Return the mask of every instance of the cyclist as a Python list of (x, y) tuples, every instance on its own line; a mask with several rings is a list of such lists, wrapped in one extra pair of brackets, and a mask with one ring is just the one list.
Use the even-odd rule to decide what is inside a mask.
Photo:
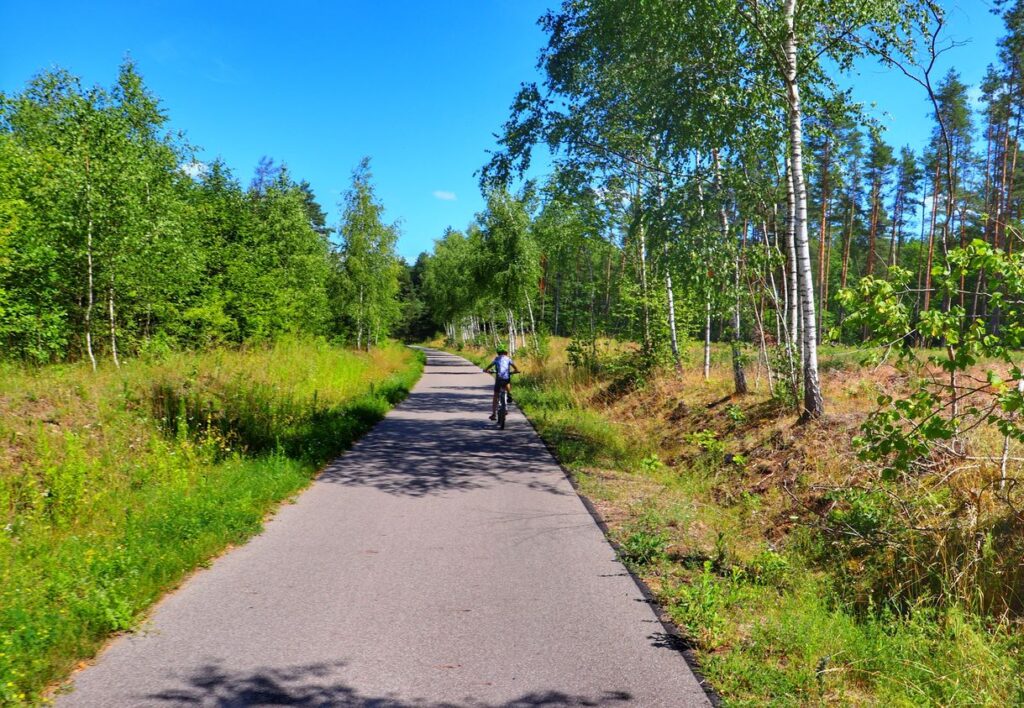
[(520, 373), (504, 347), (499, 347), (495, 359), (484, 369), (485, 373), (489, 373), (494, 368), (495, 378), (492, 405), (492, 413), (488, 419), (496, 420), (499, 393), (503, 388), (506, 392), (510, 392), (510, 387), (511, 377), (513, 373)]

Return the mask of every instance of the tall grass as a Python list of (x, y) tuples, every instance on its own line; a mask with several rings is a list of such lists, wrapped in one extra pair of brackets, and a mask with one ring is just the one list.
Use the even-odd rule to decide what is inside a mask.
[(173, 355), (157, 361), (129, 360), (118, 370), (105, 366), (95, 373), (79, 365), (30, 370), (1, 364), (0, 376), (0, 704), (32, 703), (48, 684), (66, 674), (78, 659), (90, 656), (110, 633), (130, 628), (149, 605), (185, 575), (228, 546), (255, 534), (272, 505), (302, 488), (325, 460), (346, 448), (409, 390), (421, 371), (422, 355), (397, 347), (385, 347), (368, 354), (351, 353), (316, 341), (285, 341), (269, 348)]

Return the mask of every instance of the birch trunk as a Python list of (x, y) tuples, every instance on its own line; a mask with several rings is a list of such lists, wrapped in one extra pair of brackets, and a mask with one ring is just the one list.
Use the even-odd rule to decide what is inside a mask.
[[(538, 354), (540, 350), (538, 336), (537, 336), (535, 319), (530, 298), (525, 288), (524, 289), (524, 295), (526, 300), (530, 322), (531, 332), (533, 336), (536, 350)], [(524, 346), (525, 344), (525, 334), (524, 336)]]
[(516, 344), (516, 336), (514, 316), (511, 310), (507, 310), (508, 335), (509, 341), (509, 353), (511, 356), (515, 356)]
[[(743, 366), (741, 347), (741, 271), (743, 259), (743, 245), (741, 244), (736, 251), (734, 277), (735, 300), (734, 307), (732, 351), (735, 393), (740, 394), (746, 394), (748, 389)], [(745, 242), (747, 225), (744, 223), (742, 237)], [(727, 221), (727, 217), (723, 206), (723, 220)]]
[(788, 345), (795, 351), (798, 345), (799, 327), (798, 309), (799, 305), (796, 240), (797, 198), (794, 178), (792, 157), (787, 159), (787, 212), (786, 245), (786, 281)]
[[(703, 345), (703, 377), (706, 382), (710, 378), (711, 347), (711, 321), (712, 317), (710, 276), (705, 272), (706, 283), (705, 290), (705, 315)], [(696, 152), (694, 158), (697, 175), (697, 187), (699, 214), (702, 225), (705, 216), (704, 203), (704, 196), (701, 178), (699, 173), (700, 157)], [(708, 266), (706, 262), (703, 266), (706, 270)]]
[(556, 286), (554, 298), (554, 321), (553, 332), (555, 336), (559, 335), (560, 304), (563, 280), (563, 275), (562, 268), (559, 267), (556, 280)]
[(586, 252), (588, 267), (588, 275), (590, 295), (589, 312), (589, 342), (594, 343), (596, 338), (595, 325), (596, 297), (596, 281), (594, 276), (593, 257), (588, 247)]
[[(363, 319), (363, 287), (360, 285), (359, 296), (359, 302), (360, 306), (359, 311), (359, 321), (357, 327), (357, 351), (362, 349)], [(452, 337), (453, 343), (455, 339), (454, 334), (454, 327), (453, 329)]]
[(606, 325), (610, 314), (611, 293), (612, 271), (612, 255), (610, 249), (606, 254), (605, 281), (605, 288), (603, 308), (603, 318)]
[(675, 313), (674, 292), (671, 271), (668, 265), (668, 260), (669, 250), (667, 242), (664, 247), (666, 262), (665, 274), (666, 282), (666, 291), (668, 318), (670, 333), (670, 340), (673, 357), (677, 370), (682, 370), (678, 342), (677, 327)]
[[(753, 311), (759, 339), (760, 355), (763, 359), (767, 375), (769, 392), (773, 394), (775, 390), (774, 377), (769, 355), (765, 331), (764, 318), (764, 299), (762, 296), (761, 305), (759, 308), (754, 298), (753, 284), (748, 282), (751, 298), (753, 304)], [(755, 389), (759, 390), (759, 386), (755, 384)]]
[(637, 229), (640, 260), (640, 273), (642, 306), (643, 344), (645, 352), (650, 353), (653, 347), (652, 343), (650, 326), (649, 295), (647, 272), (647, 254), (645, 232), (644, 226), (638, 213), (638, 224)]
[(539, 314), (539, 318), (543, 324), (545, 317), (546, 296), (548, 281), (548, 259), (545, 254), (541, 259), (542, 263), (542, 274), (540, 283)]
[(793, 165), (791, 156), (787, 155), (786, 162), (787, 211), (785, 235), (785, 244), (786, 252), (784, 257), (785, 271), (782, 281), (784, 286), (786, 315), (784, 328), (785, 334), (784, 350), (792, 376), (792, 392), (795, 400), (799, 397), (799, 372), (802, 368), (797, 363), (797, 358), (803, 356), (798, 343), (799, 331), (799, 299), (796, 266), (797, 262), (795, 242), (796, 226), (796, 190), (793, 179)]
[(93, 370), (96, 371), (97, 365), (92, 346), (91, 328), (92, 314), (94, 303), (94, 277), (93, 254), (93, 221), (90, 214), (87, 223), (87, 247), (86, 251), (87, 261), (87, 303), (85, 311), (85, 338), (87, 351)]
[[(734, 266), (734, 292), (735, 296), (732, 321), (733, 329), (731, 345), (732, 363), (735, 394), (746, 394), (748, 389), (743, 368), (740, 344), (741, 319), (740, 308), (740, 288), (741, 249), (737, 245), (735, 249)], [(719, 220), (721, 239), (724, 247), (730, 247), (729, 223), (719, 159), (717, 150), (713, 150), (712, 155), (715, 177), (716, 187), (719, 199)]]
[(804, 390), (802, 419), (818, 418), (824, 414), (824, 403), (820, 386), (817, 353), (817, 329), (807, 225), (807, 196), (803, 170), (802, 142), (802, 112), (799, 88), (797, 82), (797, 43), (794, 25), (796, 0), (785, 0), (785, 17), (787, 30), (785, 42), (786, 70), (786, 82), (789, 101), (789, 127), (793, 185), (796, 196), (795, 245), (798, 262), (800, 306), (802, 317), (802, 340), (804, 349), (803, 366)]
[(934, 255), (935, 236), (937, 216), (938, 201), (939, 179), (940, 169), (937, 162), (933, 192), (931, 216), (928, 239), (927, 255), (924, 272), (924, 301), (922, 311), (926, 311), (930, 308), (932, 283), (931, 276), (931, 272)]
[[(818, 278), (819, 282), (818, 305), (819, 316), (823, 321), (827, 308), (827, 297), (825, 291), (827, 265), (828, 241), (828, 221), (830, 202), (829, 185), (830, 155), (830, 141), (826, 138), (822, 163), (822, 206), (819, 239), (818, 262)], [(821, 332), (819, 331), (818, 341), (821, 342)]]
[(86, 350), (94, 372), (98, 368), (92, 346), (91, 328), (92, 312), (94, 304), (94, 275), (93, 252), (93, 220), (91, 210), (91, 165), (88, 155), (85, 159), (86, 181), (86, 210), (87, 214), (86, 243), (87, 277), (87, 303), (84, 316)]
[[(672, 280), (670, 260), (670, 251), (666, 232), (664, 236), (663, 254), (665, 261), (666, 302), (670, 337), (670, 343), (673, 359), (678, 372), (682, 369), (678, 343), (673, 284)], [(663, 210), (664, 204), (664, 194), (659, 185), (659, 205)]]
[(703, 376), (705, 381), (709, 379), (710, 373), (711, 349), (711, 327), (712, 317), (710, 293), (709, 291), (706, 298), (706, 307), (704, 333), (704, 347), (703, 370)]
[(112, 358), (116, 368), (120, 368), (117, 345), (117, 334), (116, 327), (114, 285), (112, 281), (108, 289), (108, 306), (109, 328)]
[(782, 319), (779, 314), (782, 308), (781, 303), (780, 293), (775, 280), (774, 268), (771, 263), (771, 253), (772, 245), (769, 241), (767, 222), (762, 225), (765, 233), (765, 264), (766, 277), (769, 287), (769, 292), (772, 296), (773, 308), (775, 323), (775, 342), (778, 344), (784, 341), (782, 330)]
[[(778, 255), (782, 264), (781, 279), (781, 292), (776, 285), (775, 276), (775, 269), (770, 267), (770, 277), (776, 296), (775, 309), (776, 331), (776, 345), (784, 346), (788, 345), (788, 338), (786, 320), (789, 298), (786, 266), (786, 257), (783, 252), (780, 242), (778, 223), (778, 206), (773, 204), (772, 227), (773, 240), (771, 246)], [(786, 178), (788, 183), (788, 172)]]

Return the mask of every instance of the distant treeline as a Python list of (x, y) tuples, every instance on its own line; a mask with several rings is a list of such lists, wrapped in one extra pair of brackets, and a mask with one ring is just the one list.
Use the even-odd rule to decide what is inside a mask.
[(409, 270), (395, 254), (397, 228), (382, 222), (382, 206), (374, 195), (368, 158), (354, 170), (336, 242), (308, 182), (295, 180), (286, 168), (264, 157), (246, 188), (221, 161), (201, 164), (183, 134), (168, 130), (166, 111), (144, 84), (134, 64), (126, 62), (113, 88), (84, 87), (78, 77), (60, 69), (38, 75), (18, 94), (0, 96), (0, 357), (38, 362), (87, 358), (93, 360), (154, 349), (207, 346), (270, 339), (287, 332), (323, 336), (365, 348), (391, 334), (405, 315), (396, 295), (409, 286)]

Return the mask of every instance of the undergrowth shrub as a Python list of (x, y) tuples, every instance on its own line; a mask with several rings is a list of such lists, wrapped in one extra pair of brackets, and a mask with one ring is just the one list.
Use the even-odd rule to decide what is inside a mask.
[(628, 565), (634, 568), (640, 568), (667, 559), (667, 549), (670, 539), (664, 528), (664, 522), (655, 509), (648, 509), (633, 522), (627, 526), (622, 535), (622, 539), (619, 545), (619, 557)]
[(722, 612), (733, 590), (732, 583), (727, 579), (720, 578), (713, 570), (713, 562), (709, 560), (704, 562), (702, 570), (693, 576), (690, 582), (678, 585), (668, 596), (668, 608), (670, 616), (704, 647), (713, 648), (718, 645), (725, 622)]

